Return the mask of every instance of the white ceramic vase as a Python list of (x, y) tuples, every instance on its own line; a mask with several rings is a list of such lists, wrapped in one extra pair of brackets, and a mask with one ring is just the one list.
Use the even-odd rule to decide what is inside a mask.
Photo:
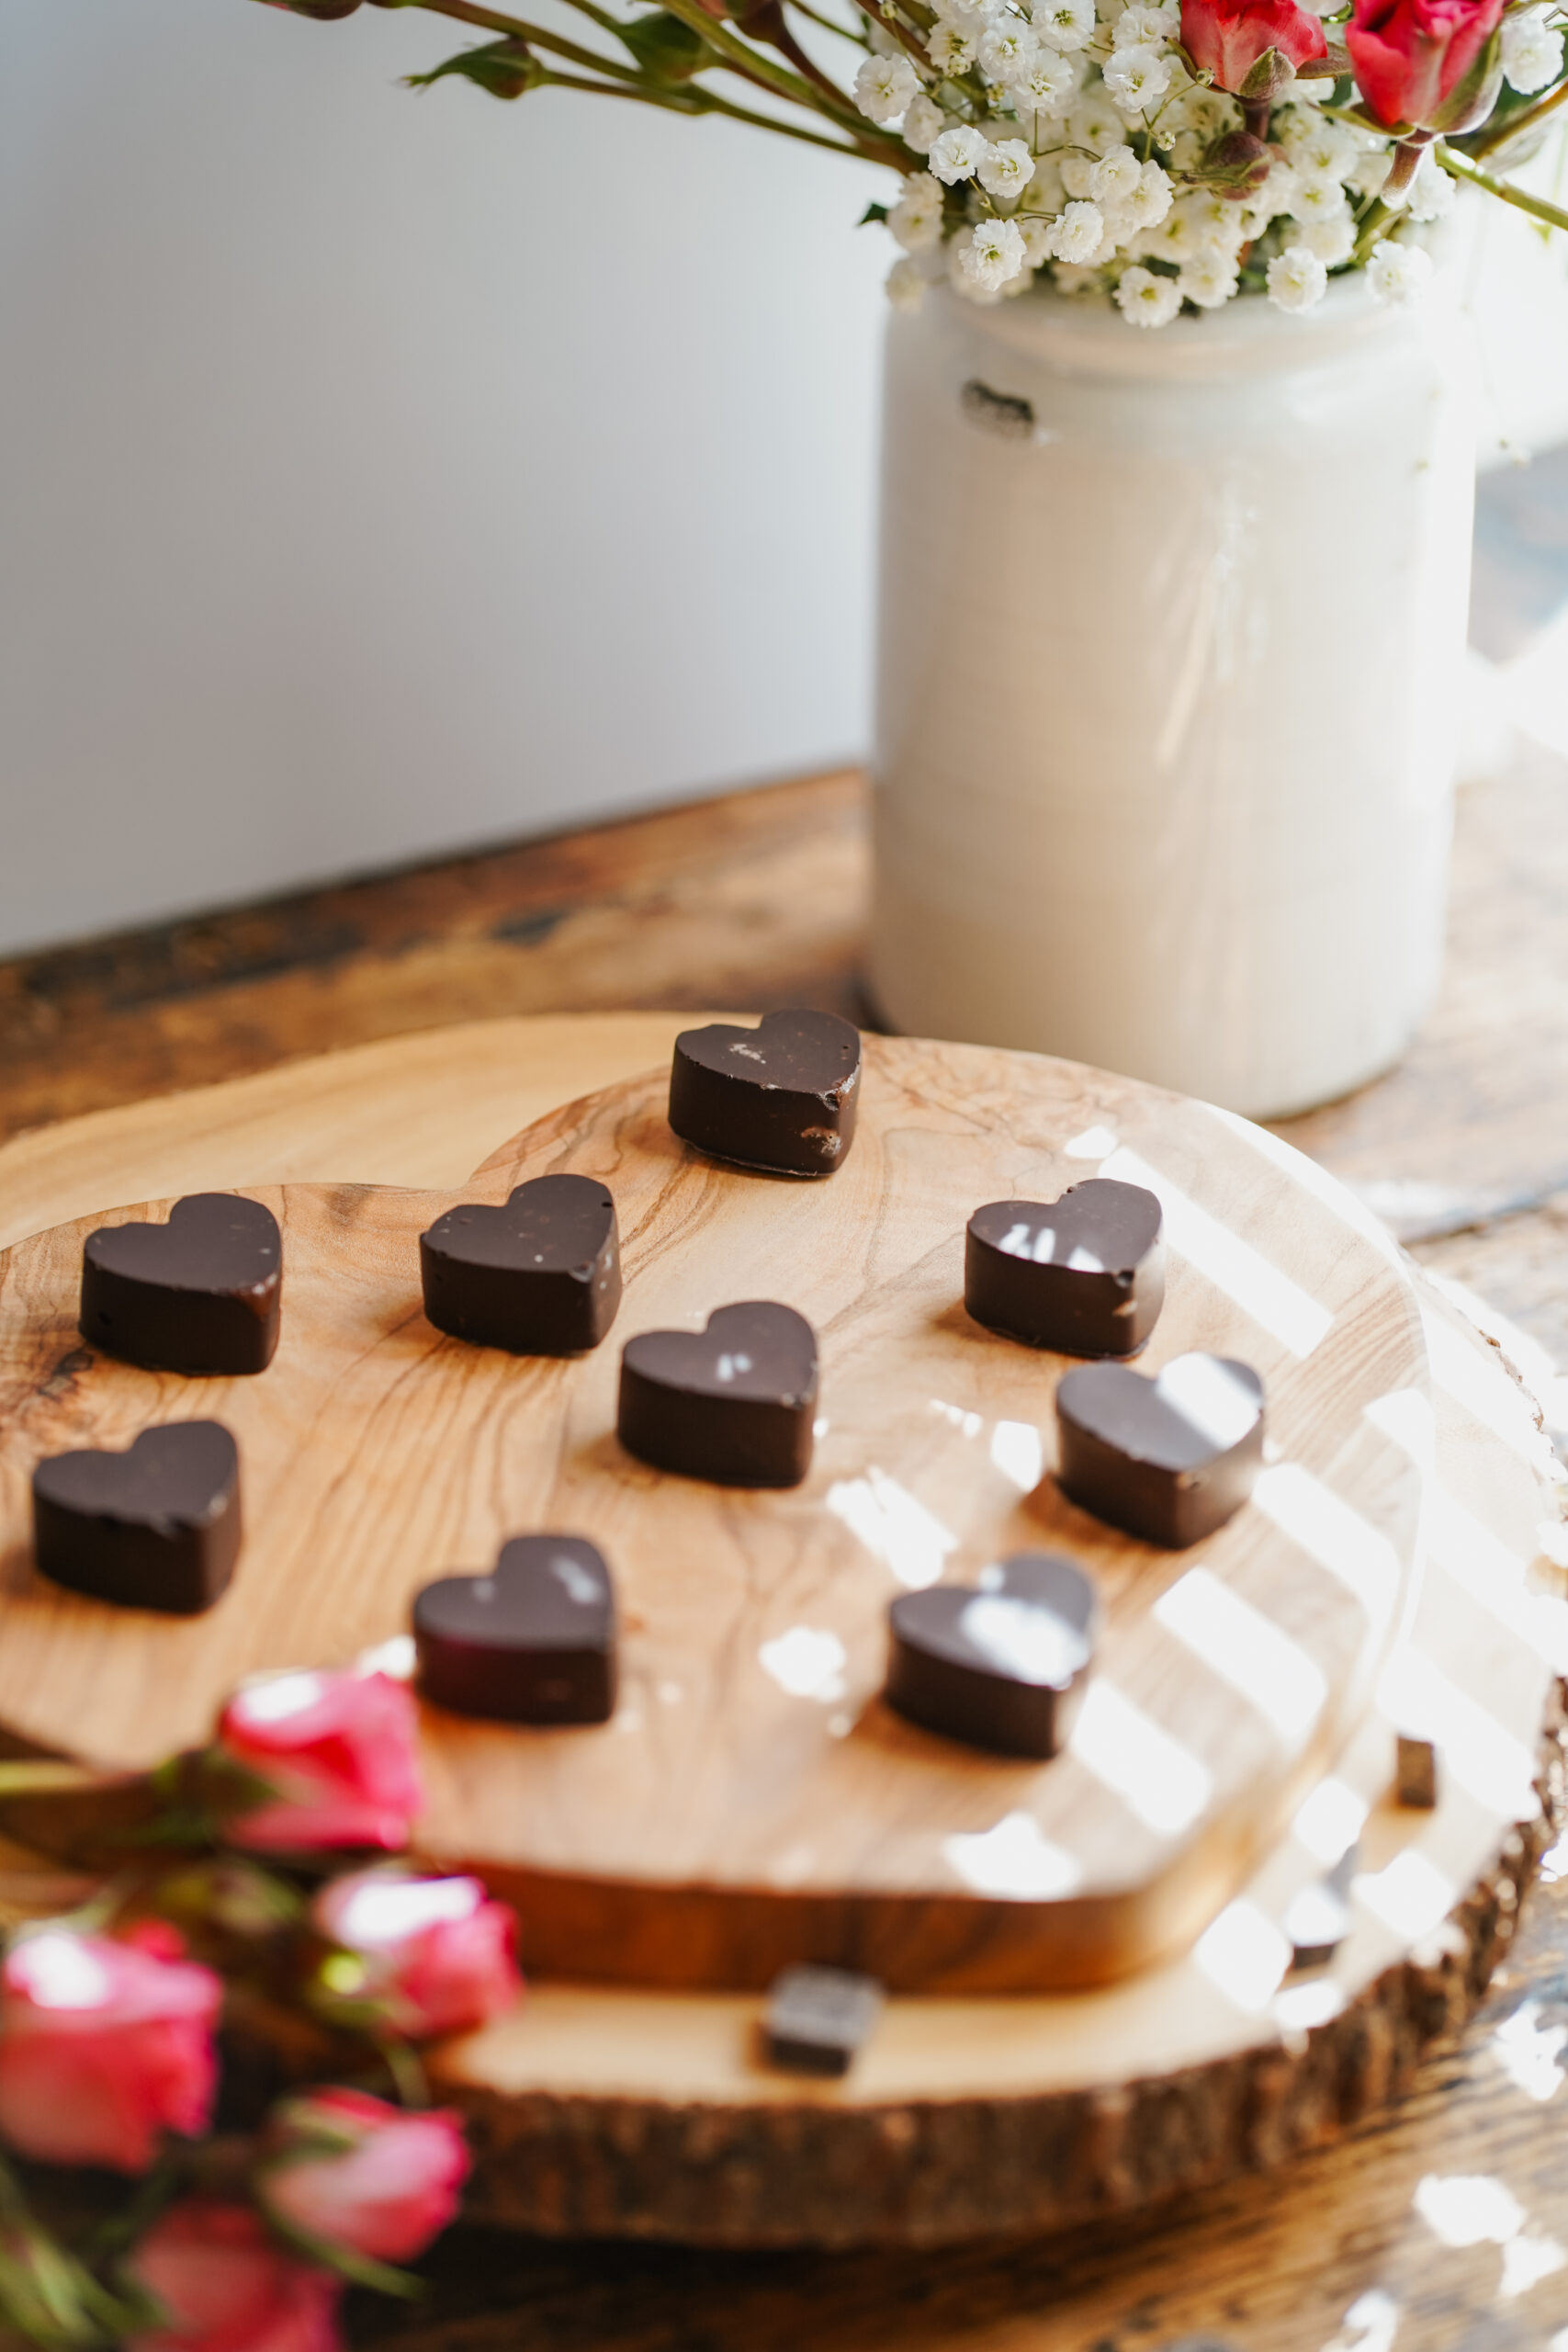
[(1287, 1114), (1350, 1090), (1396, 1059), (1428, 1002), (1439, 969), (1452, 786), (1463, 681), (1475, 446), (1463, 335), (1444, 274), (1420, 311), (1380, 309), (1359, 279), (1338, 282), (1314, 313), (1288, 316), (1255, 297), (1145, 333), (1111, 312), (1039, 294), (982, 311), (942, 289), (888, 325), (883, 487), (873, 987), (883, 1013), (903, 1031), (1062, 1053), (1262, 1115)]

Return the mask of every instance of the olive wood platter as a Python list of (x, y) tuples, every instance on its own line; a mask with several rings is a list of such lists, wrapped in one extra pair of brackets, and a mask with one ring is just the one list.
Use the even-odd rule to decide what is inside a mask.
[[(1258, 1128), (1154, 1089), (1020, 1053), (870, 1038), (859, 1136), (846, 1165), (827, 1182), (772, 1181), (701, 1159), (668, 1130), (662, 1072), (623, 1081), (535, 1123), (456, 1193), (305, 1184), (254, 1188), (284, 1227), (284, 1339), (268, 1372), (243, 1381), (187, 1381), (130, 1368), (84, 1347), (74, 1329), (83, 1238), (96, 1224), (168, 1212), (146, 1204), (37, 1234), (0, 1258), (0, 1727), (15, 1744), (130, 1768), (203, 1737), (225, 1692), (247, 1674), (397, 1653), (414, 1593), (438, 1576), (487, 1569), (507, 1536), (546, 1528), (588, 1535), (613, 1564), (623, 1613), (621, 1701), (604, 1728), (531, 1733), (423, 1710), (427, 1850), (477, 1867), (519, 1903), (530, 1969), (649, 1987), (753, 1989), (803, 1957), (866, 1968), (896, 1990), (1032, 1992), (1106, 1984), (1192, 1944), (1276, 1839), (1307, 1787), (1364, 1723), (1390, 1649), (1415, 1603), (1424, 1474), (1409, 1430), (1430, 1407), (1419, 1306), (1395, 1252), (1340, 1188)], [(961, 1307), (964, 1222), (983, 1199), (1043, 1198), (1095, 1171), (1151, 1182), (1166, 1203), (1171, 1258), (1168, 1301), (1143, 1368), (1195, 1347), (1246, 1358), (1266, 1381), (1272, 1455), (1255, 1500), (1220, 1533), (1177, 1555), (1122, 1537), (1066, 1503), (1050, 1476), (1053, 1391), (1065, 1361), (980, 1332)], [(1044, 1767), (985, 1757), (902, 1724), (879, 1702), (887, 1600), (900, 1590), (1041, 1545), (1067, 1550), (1095, 1572), (1107, 1617), (1089, 1700), (1067, 1753)], [(247, 1536), (233, 1587), (207, 1617), (181, 1622), (81, 1600), (44, 1585), (29, 1565), (26, 1481), (39, 1456), (81, 1444), (122, 1445), (150, 1422), (203, 1416), (225, 1420), (240, 1440)], [(737, 1493), (656, 1474), (624, 1454), (614, 1434), (619, 1344), (638, 1329), (700, 1327), (716, 1305), (764, 1295), (807, 1315), (822, 1343), (821, 1422), (811, 1476), (793, 1493)], [(572, 1363), (522, 1360), (441, 1337), (420, 1311), (417, 1236), (446, 1207), (565, 1168), (607, 1182), (619, 1204), (626, 1295), (608, 1341)]]

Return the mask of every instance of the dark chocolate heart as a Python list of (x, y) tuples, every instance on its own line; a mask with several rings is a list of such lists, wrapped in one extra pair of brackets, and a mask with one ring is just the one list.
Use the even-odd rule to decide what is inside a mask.
[(85, 1244), (80, 1325), (84, 1339), (126, 1362), (195, 1376), (248, 1374), (265, 1370), (276, 1348), (280, 1321), (282, 1250), (278, 1223), (265, 1205), (233, 1193), (209, 1192), (176, 1200), (166, 1225), (134, 1223), (95, 1230)]
[(435, 1327), (463, 1340), (525, 1354), (567, 1355), (592, 1349), (608, 1331), (619, 1305), (622, 1282), (615, 1201), (604, 1183), (574, 1173), (558, 1173), (530, 1180), (513, 1190), (503, 1206), (468, 1203), (446, 1212), (420, 1238), (425, 1315)]
[(1194, 1351), (1176, 1358), (1152, 1378), (1114, 1362), (1082, 1366), (1066, 1374), (1058, 1385), (1059, 1483), (1072, 1499), (1111, 1524), (1168, 1548), (1184, 1548), (1222, 1525), (1246, 1502), (1261, 1464), (1264, 1432), (1264, 1391), (1257, 1372), (1237, 1361)]
[(231, 1433), (217, 1421), (197, 1420), (145, 1430), (126, 1452), (79, 1450), (43, 1460), (33, 1470), (35, 1565), (51, 1580), (95, 1599), (172, 1613), (197, 1613), (215, 1603), (230, 1581), (241, 1540), (238, 1452)]
[(768, 1012), (754, 1030), (721, 1023), (680, 1034), (674, 1047), (669, 1109), (670, 1125), (678, 1136), (711, 1156), (768, 1172), (804, 1176), (828, 1175), (842, 1164), (852, 1142), (861, 1070), (861, 1037), (853, 1025), (833, 1014), (807, 1010)]
[(784, 1487), (800, 1483), (810, 1467), (818, 1384), (818, 1353), (815, 1334), (807, 1319), (788, 1306), (766, 1301), (735, 1304), (714, 1311), (702, 1335), (669, 1330), (642, 1333), (628, 1341), (623, 1353), (617, 1431), (626, 1448), (654, 1466), (721, 1485)]
[(1068, 1736), (1087, 1681), (1098, 1614), (1094, 1588), (1089, 1577), (1071, 1561), (1050, 1554), (1023, 1552), (984, 1570), (975, 1588), (938, 1585), (899, 1596), (890, 1605), (891, 1650), (885, 1697), (897, 1711), (926, 1728), (987, 1749), (1043, 1758), (1055, 1755)]
[(986, 1327), (1035, 1346), (1091, 1357), (1130, 1355), (1145, 1344), (1157, 1319), (1164, 1295), (1165, 1269), (1161, 1207), (1156, 1196), (1143, 1187), (1095, 1177), (1069, 1188), (1055, 1204), (1009, 1200), (985, 1204), (968, 1221), (965, 1252), (965, 1307)]
[(829, 2077), (842, 2077), (874, 2029), (884, 2007), (884, 1990), (875, 1978), (833, 1966), (801, 1965), (784, 1969), (771, 1985), (761, 2030), (767, 2063), (784, 2071)]
[(582, 1538), (546, 1533), (513, 1539), (503, 1545), (492, 1575), (447, 1577), (424, 1588), (414, 1600), (413, 1622), (421, 1690), (429, 1701), (467, 1715), (538, 1725), (601, 1724), (614, 1713), (616, 1677), (615, 1593), (609, 1571), (598, 1549)]

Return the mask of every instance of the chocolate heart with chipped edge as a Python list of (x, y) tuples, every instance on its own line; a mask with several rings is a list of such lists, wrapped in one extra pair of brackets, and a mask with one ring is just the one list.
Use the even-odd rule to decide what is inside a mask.
[(784, 1969), (770, 1986), (761, 2033), (766, 2063), (782, 2071), (827, 2077), (842, 2077), (878, 2023), (885, 2003), (883, 1988), (874, 1977), (841, 1968), (805, 1964)]
[(179, 1614), (197, 1614), (213, 1605), (230, 1583), (241, 1541), (238, 1449), (231, 1431), (216, 1420), (197, 1420), (145, 1430), (125, 1452), (80, 1449), (39, 1461), (32, 1477), (35, 1563), (41, 1576), (77, 1593), (118, 1605)]
[(772, 1302), (751, 1301), (716, 1309), (701, 1335), (668, 1329), (643, 1333), (628, 1340), (623, 1352), (617, 1430), (623, 1446), (654, 1466), (716, 1484), (740, 1487), (792, 1487), (809, 1472), (818, 1388), (818, 1350), (813, 1328), (795, 1309)]
[(280, 1325), (282, 1245), (277, 1221), (264, 1204), (234, 1193), (207, 1192), (176, 1200), (165, 1225), (134, 1223), (97, 1229), (85, 1243), (79, 1328), (85, 1339), (118, 1358), (144, 1367), (196, 1376), (250, 1374), (265, 1371), (276, 1348)]
[(975, 1588), (938, 1585), (901, 1595), (889, 1604), (891, 1647), (884, 1698), (896, 1711), (926, 1729), (995, 1752), (1049, 1759), (1066, 1744), (1087, 1683), (1099, 1616), (1094, 1584), (1074, 1562), (1050, 1553), (1019, 1553), (983, 1571)]
[(491, 1575), (447, 1577), (425, 1587), (415, 1599), (412, 1616), (421, 1691), (428, 1701), (465, 1715), (533, 1725), (592, 1724), (607, 1721), (614, 1711), (616, 1686), (615, 1604), (611, 1573), (597, 1548), (583, 1538), (545, 1533), (512, 1539), (503, 1544)]
[(964, 1305), (971, 1317), (988, 1329), (1034, 1346), (1090, 1357), (1128, 1357), (1147, 1342), (1165, 1298), (1165, 1255), (1160, 1203), (1145, 1187), (1094, 1177), (1069, 1188), (1055, 1204), (1001, 1200), (976, 1209), (966, 1229)]
[(611, 1327), (621, 1299), (622, 1279), (614, 1196), (602, 1182), (577, 1174), (558, 1172), (516, 1186), (503, 1205), (465, 1204), (445, 1212), (420, 1238), (421, 1266), (425, 1314), (434, 1327), (465, 1341), (525, 1354), (559, 1356), (582, 1352), (596, 1346)]
[(1109, 1523), (1165, 1548), (1183, 1549), (1223, 1525), (1247, 1500), (1262, 1463), (1265, 1391), (1257, 1372), (1239, 1361), (1194, 1351), (1176, 1358), (1152, 1378), (1114, 1362), (1083, 1366), (1066, 1374), (1056, 1391), (1059, 1442), (1058, 1484), (1074, 1501)]
[(674, 1134), (713, 1157), (766, 1172), (813, 1177), (832, 1173), (846, 1159), (853, 1137), (862, 1062), (861, 1036), (852, 1024), (831, 1013), (788, 1009), (765, 1014), (755, 1030), (720, 1023), (679, 1034), (674, 1047), (668, 1116)]

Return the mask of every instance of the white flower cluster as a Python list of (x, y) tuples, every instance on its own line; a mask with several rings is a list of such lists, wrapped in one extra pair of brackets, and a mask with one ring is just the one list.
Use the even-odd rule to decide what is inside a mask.
[[(1330, 271), (1359, 258), (1376, 294), (1393, 304), (1413, 300), (1431, 269), (1419, 233), (1453, 202), (1453, 181), (1428, 154), (1367, 251), (1360, 224), (1391, 170), (1392, 142), (1322, 110), (1333, 83), (1302, 77), (1272, 110), (1267, 153), (1240, 162), (1215, 148), (1245, 127), (1241, 104), (1189, 74), (1179, 51), (1179, 6), (1133, 0), (937, 0), (929, 35), (877, 33), (855, 85), (856, 105), (876, 124), (894, 125), (928, 168), (907, 178), (887, 223), (902, 252), (888, 279), (889, 297), (902, 308), (918, 304), (929, 284), (943, 277), (965, 298), (987, 305), (1027, 292), (1040, 277), (1063, 292), (1109, 294), (1130, 324), (1163, 327), (1184, 309), (1214, 310), (1250, 288), (1287, 311), (1308, 311), (1325, 296)], [(1543, 28), (1551, 8), (1505, 18), (1506, 71), (1517, 89), (1538, 88), (1559, 70), (1561, 37)]]

